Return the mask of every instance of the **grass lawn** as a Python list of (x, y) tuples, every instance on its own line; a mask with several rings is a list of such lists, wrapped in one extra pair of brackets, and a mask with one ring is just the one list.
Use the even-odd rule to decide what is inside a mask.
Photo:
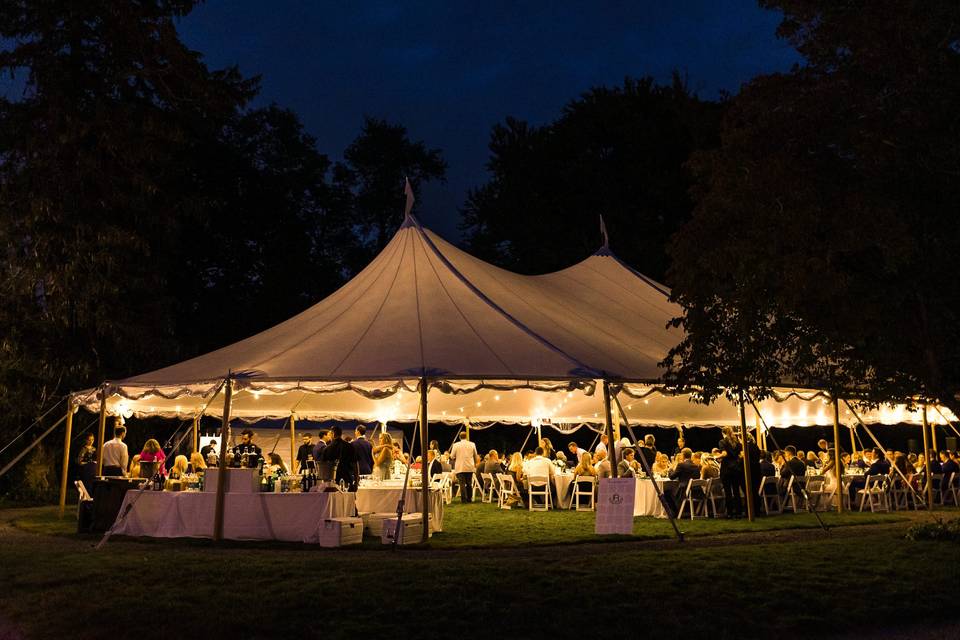
[(0, 638), (4, 620), (17, 626), (29, 638), (166, 638), (199, 635), (211, 637), (408, 637), (416, 632), (431, 637), (529, 637), (618, 634), (670, 637), (702, 633), (712, 638), (829, 636), (921, 621), (955, 620), (960, 584), (956, 543), (908, 542), (902, 538), (908, 522), (927, 515), (828, 515), (835, 532), (799, 531), (770, 535), (751, 531), (817, 526), (811, 517), (787, 515), (748, 523), (744, 521), (686, 521), (683, 526), (690, 536), (688, 544), (643, 539), (671, 537), (668, 522), (637, 519), (634, 538), (620, 537), (596, 545), (591, 513), (499, 511), (490, 505), (451, 505), (446, 514), (444, 533), (434, 536), (430, 549), (406, 549), (395, 554), (376, 548), (325, 550), (293, 544), (213, 544), (207, 540), (177, 541), (113, 539), (102, 552), (91, 549), (100, 536), (76, 536), (73, 519), (57, 520), (51, 508), (21, 512), (0, 529)]

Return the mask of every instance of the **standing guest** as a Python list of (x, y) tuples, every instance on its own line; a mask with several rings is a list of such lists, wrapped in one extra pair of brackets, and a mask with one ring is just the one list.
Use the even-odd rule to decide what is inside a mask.
[(288, 471), (281, 457), (278, 453), (274, 452), (270, 452), (268, 455), (268, 463), (274, 471), (280, 471), (281, 475), (287, 475)]
[(429, 449), (432, 450), (436, 451), (438, 456), (440, 455), (439, 445), (437, 440), (430, 440), (429, 445)]
[(217, 442), (215, 439), (211, 439), (208, 444), (204, 446), (200, 449), (200, 453), (205, 461), (209, 463), (211, 454), (216, 455), (216, 448)]
[(550, 460), (554, 458), (555, 451), (551, 442), (548, 438), (542, 438), (540, 441), (540, 446), (543, 450), (543, 455), (546, 459)]
[[(825, 494), (833, 494), (839, 485), (836, 470), (835, 457), (835, 450), (832, 448), (827, 450), (827, 460), (823, 468), (825, 479), (823, 490)], [(845, 467), (841, 455), (840, 468), (840, 478), (842, 478)]]
[[(680, 455), (685, 447), (685, 439), (682, 433), (683, 425), (680, 425), (680, 434), (678, 437), (676, 445), (671, 455), (675, 457), (680, 456)], [(682, 456), (680, 460), (682, 462)]]
[(574, 461), (574, 463), (581, 460), (583, 455), (587, 453), (584, 449), (580, 448), (576, 442), (570, 442), (568, 445), (568, 449), (571, 455), (570, 460)]
[(242, 458), (246, 454), (248, 467), (256, 467), (258, 463), (263, 457), (260, 447), (253, 442), (254, 434), (251, 429), (244, 429), (241, 433), (241, 442), (231, 449), (232, 456), (231, 467), (240, 467), (243, 461)]
[(600, 438), (600, 442), (596, 445), (595, 449), (595, 453), (602, 453), (606, 456), (608, 453), (609, 438), (607, 434), (602, 434)]
[(452, 446), (450, 455), (460, 488), (461, 503), (472, 503), (472, 476), (476, 471), (476, 467), (480, 459), (475, 444), (467, 439), (467, 434), (465, 430), (460, 432), (460, 439)]
[(140, 464), (148, 462), (153, 462), (157, 463), (157, 471), (164, 477), (167, 472), (165, 465), (166, 456), (156, 439), (151, 438), (147, 440), (140, 454)]
[(760, 450), (752, 434), (747, 433), (743, 456), (744, 456), (744, 462), (749, 465), (751, 480), (751, 485), (750, 489), (753, 496), (758, 496), (762, 475), (760, 463)]
[(92, 492), (93, 488), (93, 484), (96, 474), (97, 459), (94, 433), (88, 433), (85, 439), (85, 442), (80, 451), (77, 457), (78, 473), (79, 479), (83, 484), (88, 493)]
[(385, 431), (380, 434), (379, 442), (377, 446), (372, 448), (372, 456), (374, 465), (372, 470), (374, 478), (380, 480), (388, 480), (392, 477), (394, 458), (394, 447), (391, 436)]
[(818, 453), (827, 453), (829, 448), (828, 442), (824, 439), (820, 439), (817, 444), (818, 446)]
[(302, 439), (302, 443), (299, 447), (296, 454), (296, 463), (295, 468), (296, 472), (302, 472), (307, 466), (308, 461), (313, 460), (313, 449), (312, 434), (308, 433), (304, 433), (301, 435)]
[(428, 464), (427, 468), (428, 472), (428, 478), (433, 478), (435, 475), (443, 473), (443, 468), (440, 459), (437, 455), (437, 450), (432, 448), (428, 450)]
[(373, 467), (373, 445), (365, 436), (366, 429), (364, 425), (358, 425), (355, 430), (355, 440), (351, 443), (355, 450), (361, 475), (371, 475)]
[(355, 450), (351, 444), (343, 440), (341, 427), (335, 425), (329, 431), (331, 438), (330, 442), (323, 450), (321, 454), (321, 460), (335, 466), (336, 470), (334, 480), (347, 486), (348, 491), (355, 492), (359, 478), (359, 468)]
[(723, 486), (727, 516), (731, 518), (739, 518), (742, 512), (742, 508), (740, 492), (742, 488), (743, 474), (741, 455), (742, 448), (731, 427), (727, 426), (722, 429), (723, 437), (718, 445), (720, 464), (720, 479)]
[[(652, 470), (657, 458), (657, 450), (655, 444), (655, 437), (651, 434), (647, 434), (644, 438), (643, 442), (639, 448), (637, 460), (641, 470), (648, 473)], [(638, 459), (642, 456), (643, 460)]]
[(318, 440), (313, 449), (313, 457), (315, 461), (319, 461), (321, 458), (321, 453), (330, 441), (331, 437), (331, 434), (329, 430), (319, 432)]
[(123, 441), (126, 434), (125, 426), (119, 425), (114, 427), (113, 433), (114, 437), (111, 441), (103, 444), (102, 451), (102, 472), (104, 476), (124, 476), (129, 461), (129, 457), (127, 445)]

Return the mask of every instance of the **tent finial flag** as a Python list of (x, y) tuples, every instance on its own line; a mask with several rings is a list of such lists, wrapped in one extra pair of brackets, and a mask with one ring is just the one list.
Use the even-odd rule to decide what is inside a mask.
[(599, 216), (600, 220), (600, 230), (602, 235), (603, 241), (602, 249), (609, 250), (609, 238), (608, 234), (602, 214)]
[(406, 199), (405, 210), (405, 218), (410, 216), (415, 199), (414, 194), (409, 178), (405, 177), (405, 184), (404, 191)]

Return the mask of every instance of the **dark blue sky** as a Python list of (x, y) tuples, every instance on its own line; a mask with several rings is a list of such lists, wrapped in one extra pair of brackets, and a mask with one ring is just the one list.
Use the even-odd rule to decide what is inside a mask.
[(203, 53), (212, 68), (236, 63), (245, 75), (262, 74), (262, 102), (276, 102), (297, 112), (322, 151), (336, 159), (359, 131), (364, 113), (406, 125), (412, 137), (442, 150), (449, 165), (447, 183), (424, 189), (422, 219), (447, 238), (457, 239), (458, 209), (468, 189), (486, 182), (487, 143), (491, 126), (509, 115), (539, 124), (553, 120), (566, 102), (593, 86), (619, 84), (625, 76), (651, 76), (665, 82), (675, 68), (683, 72), (701, 97), (716, 98), (721, 91), (736, 92), (741, 84), (757, 74), (786, 69), (798, 59), (794, 51), (773, 36), (780, 14), (762, 10), (751, 0), (616, 2), (406, 2), (390, 1), (329, 3), (305, 0), (208, 0), (179, 24), (186, 44)]

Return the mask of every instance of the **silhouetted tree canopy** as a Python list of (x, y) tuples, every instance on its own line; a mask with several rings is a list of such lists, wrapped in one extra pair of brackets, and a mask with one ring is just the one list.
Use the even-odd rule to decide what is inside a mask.
[(659, 86), (649, 78), (625, 80), (623, 86), (595, 88), (566, 105), (559, 119), (540, 128), (512, 118), (494, 127), (490, 140), (489, 182), (471, 192), (462, 213), (466, 247), (475, 254), (511, 270), (527, 273), (539, 273), (563, 268), (593, 253), (601, 244), (598, 219), (602, 213), (611, 236), (611, 250), (646, 275), (662, 280), (667, 264), (665, 248), (671, 235), (689, 218), (693, 204), (688, 193), (692, 178), (683, 166), (693, 151), (717, 145), (721, 106), (695, 97), (677, 76), (670, 85)]
[(835, 390), (856, 391), (871, 399), (901, 398), (920, 393), (955, 406), (960, 382), (960, 292), (955, 266), (960, 240), (960, 3), (909, 0), (860, 2), (768, 0), (761, 3), (786, 14), (777, 32), (799, 50), (806, 62), (788, 73), (763, 76), (751, 81), (733, 101), (724, 120), (721, 148), (696, 154), (692, 164), (699, 178), (695, 216), (675, 238), (669, 279), (675, 299), (683, 306), (687, 339), (670, 355), (670, 379), (703, 386), (706, 399), (726, 388), (767, 387), (785, 381)]

